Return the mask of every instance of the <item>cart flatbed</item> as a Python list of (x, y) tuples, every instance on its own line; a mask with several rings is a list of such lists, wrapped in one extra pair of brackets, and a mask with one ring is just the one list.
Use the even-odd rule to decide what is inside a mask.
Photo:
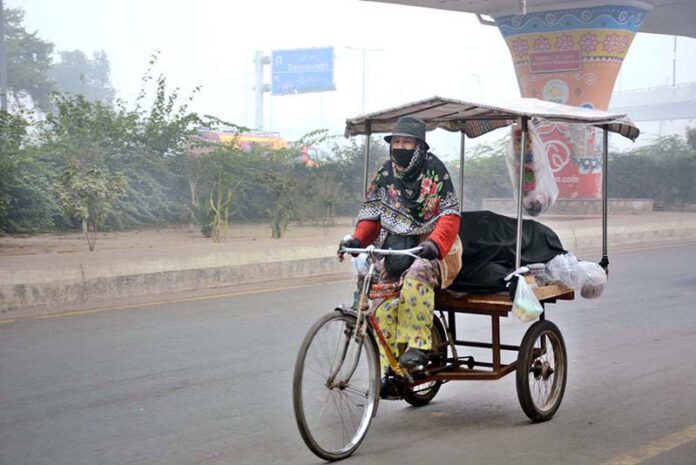
[[(507, 317), (513, 305), (507, 292), (482, 294), (460, 293), (455, 291), (441, 290), (436, 293), (435, 307), (443, 317), (447, 315), (444, 326), (452, 355), (446, 358), (446, 362), (438, 372), (425, 377), (425, 381), (474, 380), (497, 380), (514, 371), (517, 366), (517, 361), (507, 364), (501, 364), (501, 351), (524, 351), (537, 353), (524, 343), (519, 345), (501, 344), (500, 333), (500, 317)], [(491, 342), (464, 340), (457, 338), (457, 330), (456, 313), (487, 315), (491, 317)], [(548, 303), (554, 303), (558, 300), (574, 300), (574, 290), (559, 284), (552, 284), (532, 288), (543, 307)], [(465, 347), (491, 350), (491, 362), (484, 362), (468, 357), (459, 358), (456, 347)], [(543, 312), (540, 317), (541, 322), (546, 319)]]
[[(507, 292), (481, 294), (461, 293), (454, 291), (442, 290), (437, 292), (435, 306), (437, 309), (463, 313), (484, 314), (496, 314), (505, 318), (512, 308), (512, 303)], [(558, 300), (574, 300), (574, 290), (559, 284), (551, 284), (549, 285), (533, 288), (535, 295), (542, 304), (547, 303), (554, 303)]]

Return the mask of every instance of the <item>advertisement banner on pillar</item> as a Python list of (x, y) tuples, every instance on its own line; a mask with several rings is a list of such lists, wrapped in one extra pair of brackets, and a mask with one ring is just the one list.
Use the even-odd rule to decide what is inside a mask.
[[(510, 50), (522, 96), (537, 98), (558, 103), (607, 110), (618, 73), (634, 37), (646, 15), (645, 3), (628, 1), (619, 6), (611, 5), (537, 12), (528, 14), (496, 17), (495, 20)], [(559, 198), (595, 199), (601, 197), (601, 134), (596, 130), (585, 128), (571, 128), (562, 124), (551, 125), (542, 136), (559, 189)]]

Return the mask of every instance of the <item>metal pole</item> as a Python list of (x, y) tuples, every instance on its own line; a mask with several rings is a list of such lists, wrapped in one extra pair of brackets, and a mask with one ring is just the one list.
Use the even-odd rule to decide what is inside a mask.
[(527, 117), (523, 117), (520, 119), (521, 131), (521, 139), (520, 146), (518, 190), (517, 195), (518, 199), (517, 210), (517, 229), (516, 244), (515, 265), (515, 269), (519, 269), (521, 265), (522, 243), (523, 221), (522, 202), (522, 198), (524, 174), (524, 156), (526, 152), (526, 140), (528, 128), (528, 121)]
[(673, 49), (673, 66), (672, 87), (674, 88), (676, 85), (676, 70), (677, 48), (677, 37), (675, 34), (674, 38)]
[(609, 262), (608, 257), (608, 187), (608, 129), (605, 125), (603, 128), (603, 140), (602, 163), (602, 257), (600, 264), (608, 274), (608, 266)]
[(244, 80), (244, 122), (245, 126), (250, 126), (249, 115), (249, 89), (250, 91), (249, 84), (249, 74), (248, 69), (245, 73)]
[(362, 49), (362, 86), (361, 109), (361, 114), (364, 114), (365, 108), (365, 80), (366, 74), (365, 76), (366, 54), (366, 49)]
[(463, 211), (464, 207), (464, 171), (465, 153), (466, 135), (464, 131), (461, 131), (460, 146), (460, 163), (459, 172), (460, 180), (459, 193), (460, 211)]
[(263, 129), (263, 95), (264, 91), (268, 90), (266, 86), (264, 86), (263, 79), (263, 66), (270, 63), (270, 57), (266, 56), (265, 57), (261, 51), (256, 51), (254, 60), (255, 66), (255, 88), (254, 86), (255, 94), (255, 127), (260, 130)]
[(365, 108), (365, 100), (366, 78), (366, 52), (377, 52), (385, 50), (381, 48), (362, 48), (358, 47), (346, 46), (347, 49), (361, 51), (362, 53), (362, 72), (361, 109), (361, 114), (364, 114)]
[(7, 111), (7, 94), (8, 90), (7, 85), (7, 70), (5, 46), (5, 41), (4, 24), (5, 20), (4, 15), (4, 4), (3, 0), (0, 0), (0, 109), (3, 111)]
[(371, 129), (371, 121), (367, 120), (365, 124), (366, 124), (366, 130), (364, 146), (364, 188), (363, 190), (364, 196), (367, 191), (369, 170), (369, 152)]

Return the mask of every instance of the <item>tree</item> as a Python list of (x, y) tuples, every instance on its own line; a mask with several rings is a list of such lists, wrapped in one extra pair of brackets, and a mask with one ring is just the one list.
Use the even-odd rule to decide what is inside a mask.
[(292, 144), (287, 148), (269, 151), (261, 158), (255, 178), (266, 194), (266, 212), (271, 221), (271, 237), (279, 240), (288, 227), (291, 218), (301, 218), (313, 209), (312, 200), (317, 200), (322, 193), (316, 181), (316, 176), (312, 176), (312, 169), (303, 162), (303, 148), (315, 146), (331, 138), (326, 130), (316, 130), (305, 135), (296, 143)]
[[(319, 160), (319, 174), (328, 177), (329, 173), (333, 173), (336, 184), (337, 193), (335, 197), (334, 212), (338, 215), (355, 215), (360, 207), (364, 198), (364, 185), (363, 181), (364, 171), (364, 143), (358, 143), (354, 137), (348, 145), (335, 144), (332, 148), (332, 158)], [(375, 137), (370, 140), (370, 152), (368, 172), (368, 183), (376, 173), (378, 169), (388, 158), (388, 148)], [(327, 188), (327, 194), (332, 190), (330, 179)]]
[(274, 153), (257, 176), (260, 185), (264, 187), (269, 196), (270, 204), (267, 211), (271, 221), (271, 237), (279, 240), (288, 227), (290, 219), (296, 214), (299, 208), (299, 200), (301, 189), (298, 177), (293, 174), (295, 168), (292, 161), (293, 155), (286, 151), (277, 151), (280, 153)]
[(114, 100), (115, 93), (110, 80), (110, 66), (108, 58), (104, 51), (94, 52), (91, 60), (81, 51), (60, 51), (60, 61), (52, 65), (48, 74), (55, 82), (58, 91), (84, 96), (87, 100), (110, 103)]
[(4, 9), (5, 27), (5, 42), (9, 97), (19, 104), (25, 97), (30, 97), (35, 106), (46, 112), (51, 109), (51, 93), (54, 89), (54, 84), (47, 74), (52, 61), (51, 56), (54, 47), (52, 43), (39, 38), (37, 32), (27, 32), (23, 26), (24, 13), (22, 9), (9, 9)]
[(21, 144), (26, 135), (26, 130), (28, 123), (25, 119), (20, 116), (16, 116), (0, 109), (0, 217), (5, 218), (14, 200), (12, 192), (14, 185), (14, 181), (20, 168), (21, 162)]
[[(91, 101), (82, 95), (60, 94), (55, 95), (55, 111), (47, 116), (40, 138), (43, 160), (56, 173), (61, 172), (74, 157), (81, 162), (89, 161), (92, 165), (110, 173), (121, 172), (129, 183), (125, 194), (117, 198), (104, 223), (107, 227), (121, 229), (149, 224), (182, 221), (187, 203), (185, 159), (190, 139), (198, 129), (210, 126), (215, 119), (202, 117), (187, 108), (196, 91), (187, 99), (180, 99), (178, 89), (169, 90), (165, 76), (158, 77), (151, 105), (145, 107), (144, 102), (147, 96), (147, 86), (151, 83), (150, 68), (143, 79), (144, 85), (135, 108), (127, 109), (122, 101), (115, 101), (112, 106), (99, 100)], [(151, 67), (157, 61), (155, 56), (150, 63)]]
[[(464, 199), (460, 199), (460, 206), (463, 210), (480, 209), (484, 198), (513, 198), (512, 187), (505, 159), (509, 138), (505, 137), (490, 144), (480, 144), (473, 149), (471, 154), (467, 155), (464, 172)], [(459, 193), (459, 161), (450, 168), (456, 192)]]
[(205, 148), (204, 152), (199, 150), (194, 160), (199, 163), (195, 165), (189, 164), (188, 167), (195, 166), (196, 170), (196, 189), (192, 189), (192, 199), (190, 207), (201, 228), (201, 232), (206, 236), (210, 236), (215, 243), (223, 240), (227, 229), (230, 215), (230, 209), (237, 206), (232, 204), (233, 199), (243, 198), (245, 190), (251, 187), (251, 181), (256, 164), (254, 155), (247, 154), (237, 148), (236, 144), (215, 144)]
[(609, 196), (621, 198), (653, 198), (656, 208), (665, 209), (682, 208), (686, 203), (696, 203), (696, 150), (689, 143), (687, 139), (677, 136), (660, 137), (652, 143), (631, 151), (613, 156), (608, 164), (609, 176)]
[(687, 142), (689, 146), (692, 150), (696, 152), (696, 128), (687, 128), (686, 134), (687, 136)]
[(119, 173), (111, 174), (99, 167), (93, 166), (81, 166), (77, 160), (72, 160), (59, 176), (55, 187), (59, 203), (65, 215), (80, 223), (86, 238), (90, 251), (94, 250), (98, 230), (112, 206), (113, 202), (126, 191), (127, 185), (125, 178)]
[(36, 232), (53, 228), (54, 205), (50, 177), (44, 165), (37, 160), (34, 147), (31, 143), (27, 130), (31, 123), (27, 116), (20, 112), (13, 114), (0, 110), (0, 232), (13, 233)]

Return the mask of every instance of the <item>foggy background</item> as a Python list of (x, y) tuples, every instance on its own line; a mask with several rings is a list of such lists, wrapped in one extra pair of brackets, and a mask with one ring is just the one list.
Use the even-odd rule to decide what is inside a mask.
[[(24, 8), (26, 29), (55, 44), (54, 52), (80, 50), (89, 56), (96, 51), (105, 51), (111, 66), (111, 79), (117, 97), (131, 103), (136, 98), (151, 54), (161, 52), (154, 74), (164, 74), (171, 86), (178, 86), (185, 97), (197, 86), (203, 86), (190, 107), (193, 111), (210, 114), (243, 126), (254, 127), (254, 54), (258, 50), (269, 56), (272, 50), (334, 46), (336, 91), (285, 96), (264, 95), (264, 130), (275, 131), (288, 140), (296, 140), (313, 129), (326, 128), (333, 134), (342, 134), (345, 119), (363, 113), (377, 110), (434, 95), (463, 99), (520, 96), (510, 54), (497, 28), (479, 24), (474, 15), (462, 13), (349, 0), (245, 1), (223, 1), (175, 2), (160, 0), (89, 1), (85, 0), (5, 0), (5, 8)], [(638, 33), (616, 81), (615, 92), (672, 84), (673, 36)], [(696, 39), (678, 37), (676, 84), (696, 81)], [(637, 145), (648, 143), (654, 135), (683, 134), (686, 127), (695, 125), (694, 121), (638, 124), (644, 132)], [(458, 153), (458, 136), (436, 133), (428, 135), (434, 152), (449, 159)], [(632, 148), (632, 144), (613, 137), (612, 145), (624, 149)], [(504, 136), (501, 130), (488, 136), (494, 139)], [(270, 82), (270, 65), (266, 65), (266, 83)], [(362, 83), (363, 71), (365, 75), (364, 103)]]

